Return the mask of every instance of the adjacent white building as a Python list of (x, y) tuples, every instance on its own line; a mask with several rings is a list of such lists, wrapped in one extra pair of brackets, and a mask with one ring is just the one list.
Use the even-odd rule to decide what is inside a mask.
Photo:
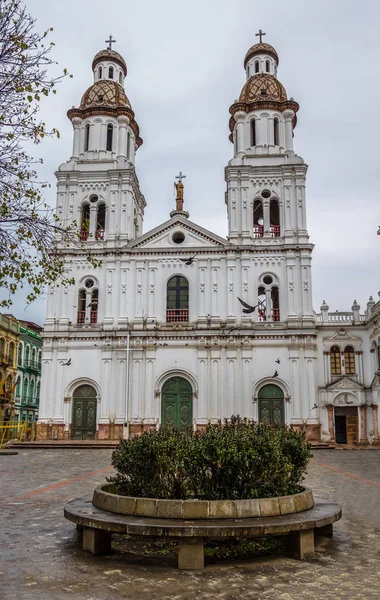
[[(306, 223), (306, 163), (292, 148), (299, 106), (277, 79), (278, 54), (270, 44), (259, 42), (248, 51), (244, 63), (247, 78), (238, 99), (230, 108), (230, 127), (234, 153), (225, 170), (228, 235), (227, 240), (191, 221), (184, 207), (184, 188), (180, 177), (177, 186), (177, 202), (168, 220), (143, 234), (145, 202), (135, 170), (135, 154), (142, 142), (132, 106), (123, 88), (127, 71), (125, 60), (111, 48), (98, 52), (92, 63), (94, 83), (84, 94), (79, 107), (68, 110), (75, 134), (71, 159), (59, 167), (57, 174), (57, 214), (66, 221), (76, 220), (84, 246), (103, 262), (101, 268), (91, 269), (80, 247), (64, 248), (67, 268), (77, 283), (73, 287), (50, 289), (44, 334), (42, 385), (38, 428), (40, 438), (123, 438), (163, 424), (197, 427), (237, 413), (257, 420), (284, 423), (306, 430), (309, 440), (368, 443), (378, 441), (380, 305), (370, 301), (363, 316), (355, 302), (352, 313), (329, 313), (325, 302), (319, 315), (313, 310), (311, 264), (312, 250)], [(257, 308), (246, 314), (239, 300)]]

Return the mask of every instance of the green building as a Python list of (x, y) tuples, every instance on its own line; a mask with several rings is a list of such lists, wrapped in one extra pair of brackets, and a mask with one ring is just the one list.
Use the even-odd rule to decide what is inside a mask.
[(41, 335), (42, 327), (32, 322), (26, 321), (19, 321), (20, 325), (20, 332), (17, 355), (17, 383), (15, 393), (15, 402), (14, 407), (15, 416), (19, 421), (36, 422), (38, 417), (40, 390), (42, 351), (42, 339)]

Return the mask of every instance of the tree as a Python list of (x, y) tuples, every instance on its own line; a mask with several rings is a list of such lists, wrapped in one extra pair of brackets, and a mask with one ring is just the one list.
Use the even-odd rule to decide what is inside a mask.
[[(42, 98), (56, 93), (56, 85), (69, 75), (65, 68), (60, 76), (53, 77), (48, 72), (50, 66), (57, 64), (50, 55), (54, 43), (47, 40), (52, 28), (41, 33), (35, 29), (35, 20), (28, 13), (20, 0), (0, 0), (0, 287), (7, 290), (7, 298), (0, 300), (0, 308), (12, 305), (12, 297), (18, 289), (26, 284), (30, 287), (26, 301), (31, 302), (44, 291), (46, 285), (59, 284), (67, 285), (74, 282), (65, 272), (64, 263), (56, 242), (80, 245), (75, 223), (64, 226), (43, 199), (43, 191), (47, 184), (39, 182), (36, 167), (43, 160), (33, 158), (24, 148), (31, 143), (39, 144), (47, 137), (60, 137), (56, 128), (48, 129), (45, 122), (39, 119), (40, 102)], [(86, 250), (88, 260), (95, 266), (99, 265)]]

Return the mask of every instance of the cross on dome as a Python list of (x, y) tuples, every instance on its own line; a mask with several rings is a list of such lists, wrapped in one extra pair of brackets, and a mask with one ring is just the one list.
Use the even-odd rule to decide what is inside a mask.
[(117, 42), (115, 41), (117, 40), (112, 39), (112, 35), (111, 33), (108, 40), (104, 40), (106, 41), (104, 42), (108, 44), (108, 49), (112, 50), (112, 44)]
[(176, 179), (179, 179), (180, 183), (182, 183), (182, 179), (187, 177), (185, 176), (187, 175), (183, 175), (182, 172), (183, 171), (180, 171), (178, 176), (175, 176)]
[(255, 35), (260, 37), (260, 43), (262, 43), (262, 37), (266, 35), (267, 34), (263, 32), (261, 28), (258, 33), (255, 34)]

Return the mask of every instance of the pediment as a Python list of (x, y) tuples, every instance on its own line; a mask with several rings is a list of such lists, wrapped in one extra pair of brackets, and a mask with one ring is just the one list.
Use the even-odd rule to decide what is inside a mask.
[(362, 339), (359, 337), (352, 334), (345, 329), (340, 329), (332, 335), (323, 338), (324, 350), (329, 351), (332, 345), (345, 346), (350, 345), (354, 346), (355, 350), (361, 349), (362, 343)]
[[(215, 234), (184, 218), (176, 216), (134, 240), (128, 245), (130, 248), (137, 249), (178, 250), (187, 249), (218, 248), (223, 249), (230, 244), (226, 240)], [(175, 243), (172, 236), (179, 236), (181, 233), (185, 239), (180, 243)]]
[(330, 384), (326, 389), (329, 390), (339, 391), (340, 390), (362, 390), (363, 386), (352, 380), (347, 377), (343, 377), (340, 379)]

